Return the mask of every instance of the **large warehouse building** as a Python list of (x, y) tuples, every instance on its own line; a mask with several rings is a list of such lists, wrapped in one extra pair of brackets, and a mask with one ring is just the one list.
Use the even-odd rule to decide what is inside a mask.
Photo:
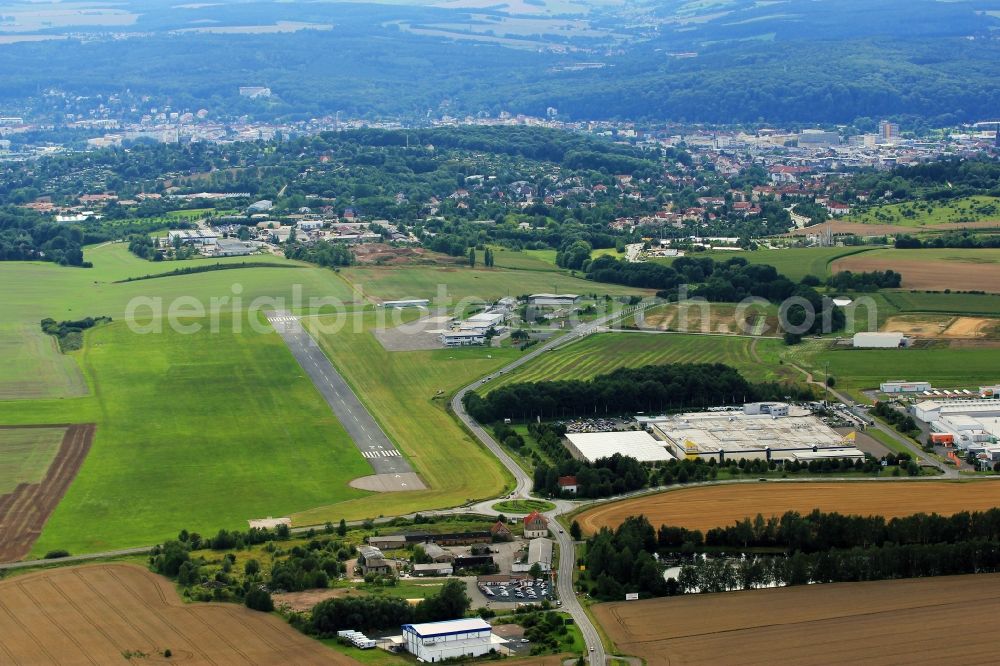
[(499, 637), (493, 637), (490, 624), (479, 618), (415, 624), (402, 625), (403, 638), (406, 649), (420, 660), (433, 663), (449, 659), (472, 658), (483, 656), (503, 642)]
[(565, 435), (572, 448), (581, 456), (591, 462), (601, 458), (607, 458), (617, 453), (632, 457), (641, 462), (651, 462), (668, 460), (673, 457), (665, 447), (665, 442), (658, 441), (647, 432), (639, 431), (624, 431), (622, 432), (574, 433)]
[(789, 406), (782, 403), (754, 403), (745, 407), (743, 412), (711, 412), (689, 413), (648, 421), (647, 426), (667, 447), (675, 457), (683, 458), (724, 461), (732, 459), (795, 460), (802, 462), (827, 458), (864, 460), (864, 453), (855, 447), (851, 438), (839, 434), (805, 409)]
[(911, 340), (901, 333), (885, 332), (858, 332), (853, 337), (853, 347), (858, 348), (901, 348), (909, 346)]

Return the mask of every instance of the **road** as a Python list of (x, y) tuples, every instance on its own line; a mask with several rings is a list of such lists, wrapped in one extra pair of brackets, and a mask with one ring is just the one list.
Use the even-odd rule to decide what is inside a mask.
[(286, 311), (278, 311), (267, 314), (267, 319), (286, 343), (295, 358), (324, 398), (363, 456), (377, 474), (398, 486), (400, 490), (417, 490), (425, 487), (416, 475), (412, 467), (386, 435), (343, 378), (317, 343), (305, 329), (297, 317)]
[(957, 469), (941, 462), (933, 457), (928, 455), (904, 436), (875, 418), (853, 406), (855, 401), (831, 387), (826, 387), (824, 383), (815, 380), (812, 373), (796, 365), (790, 364), (794, 368), (805, 375), (807, 383), (822, 387), (829, 392), (856, 415), (862, 418), (874, 421), (873, 427), (891, 438), (906, 448), (913, 455), (915, 460), (919, 460), (939, 469), (946, 478), (959, 478), (959, 473)]
[[(606, 325), (631, 314), (637, 310), (637, 306), (579, 325), (565, 335), (553, 340), (522, 356), (496, 372), (465, 387), (456, 393), (451, 402), (452, 411), (474, 435), (495, 455), (514, 477), (516, 481), (513, 498), (529, 498), (533, 480), (502, 448), (487, 431), (468, 415), (461, 400), (468, 392), (476, 390), (497, 376), (511, 371), (547, 352), (585, 336), (605, 329)], [(575, 545), (572, 539), (559, 525), (557, 517), (575, 505), (568, 502), (558, 502), (556, 508), (545, 515), (549, 518), (552, 533), (559, 545), (559, 558), (556, 587), (564, 611), (569, 613), (580, 630), (588, 649), (589, 658), (592, 664), (605, 665), (607, 656), (599, 633), (580, 603), (573, 585), (573, 572), (576, 566)]]

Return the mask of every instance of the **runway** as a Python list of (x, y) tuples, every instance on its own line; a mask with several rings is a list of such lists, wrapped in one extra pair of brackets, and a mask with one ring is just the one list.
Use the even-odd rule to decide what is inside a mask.
[(295, 358), (313, 382), (351, 438), (361, 454), (380, 478), (380, 485), (387, 491), (420, 490), (426, 488), (410, 465), (385, 434), (297, 317), (286, 311), (279, 311), (267, 314), (267, 319), (286, 343)]

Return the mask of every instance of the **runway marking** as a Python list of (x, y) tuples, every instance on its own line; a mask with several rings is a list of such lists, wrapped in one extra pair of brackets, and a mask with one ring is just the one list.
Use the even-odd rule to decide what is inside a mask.
[(399, 450), (378, 450), (376, 451), (363, 451), (362, 454), (365, 458), (372, 459), (383, 457), (401, 457)]

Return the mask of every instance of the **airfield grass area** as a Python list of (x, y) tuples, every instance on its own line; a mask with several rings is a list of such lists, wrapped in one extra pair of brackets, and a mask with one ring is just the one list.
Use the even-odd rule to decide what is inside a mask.
[(603, 527), (614, 529), (630, 516), (644, 514), (655, 528), (664, 525), (702, 530), (730, 526), (744, 518), (780, 516), (787, 511), (808, 513), (815, 509), (851, 515), (879, 515), (887, 518), (912, 515), (921, 512), (949, 515), (963, 511), (978, 511), (1000, 506), (1000, 484), (990, 482), (904, 481), (867, 481), (831, 482), (800, 482), (742, 483), (683, 488), (600, 505), (576, 517), (585, 534), (593, 534)]
[(39, 483), (57, 454), (67, 428), (55, 426), (34, 428), (0, 428), (0, 496), (13, 491), (18, 484), (27, 483)]
[[(693, 253), (686, 255), (694, 258), (709, 257), (717, 261), (724, 261), (730, 258), (738, 257), (746, 259), (750, 264), (764, 264), (774, 266), (778, 272), (796, 282), (806, 275), (813, 275), (823, 280), (829, 273), (829, 264), (836, 259), (850, 255), (869, 252), (871, 248), (853, 247), (819, 247), (809, 248), (764, 249), (748, 251), (710, 251)], [(657, 263), (672, 264), (675, 258), (653, 259)]]
[[(640, 657), (650, 666), (713, 664), (825, 664), (842, 663), (885, 664), (988, 663), (994, 661), (993, 619), (1000, 610), (1000, 574), (987, 574), (916, 579), (811, 585), (598, 604), (591, 610), (620, 653)], [(963, 617), (961, 640), (953, 640), (934, 628), (944, 617)]]
[[(585, 380), (608, 373), (619, 368), (678, 363), (722, 363), (734, 367), (752, 381), (791, 379), (796, 378), (792, 371), (784, 369), (777, 363), (777, 355), (783, 347), (781, 341), (770, 339), (755, 340), (751, 338), (731, 336), (662, 333), (654, 334), (621, 332), (596, 334), (542, 355), (514, 371), (499, 377), (488, 383), (482, 390), (487, 393), (501, 386), (515, 383), (573, 379)], [(775, 362), (760, 362), (760, 358), (770, 359)]]
[(891, 269), (902, 275), (902, 288), (907, 289), (930, 290), (942, 291), (946, 289), (968, 291), (1000, 292), (1000, 249), (919, 249), (909, 250), (883, 249), (837, 259), (831, 266), (832, 271), (850, 270), (856, 272)]
[[(376, 320), (373, 313), (354, 314), (342, 331), (323, 334), (322, 329), (332, 323), (328, 317), (305, 318), (303, 323), (319, 341), (325, 352), (391, 440), (395, 442), (428, 486), (428, 490), (378, 495), (318, 508), (293, 515), (295, 524), (313, 524), (341, 518), (362, 518), (398, 514), (465, 503), (468, 499), (483, 499), (500, 494), (510, 481), (509, 476), (498, 463), (446, 410), (450, 395), (463, 386), (511, 361), (522, 353), (515, 349), (475, 347), (424, 351), (387, 352), (370, 331)], [(362, 329), (354, 328), (359, 321)]]
[[(183, 335), (166, 329), (162, 334), (138, 335), (119, 322), (90, 331), (80, 358), (95, 390), (95, 398), (63, 402), (64, 421), (93, 421), (98, 424), (96, 439), (79, 475), (52, 516), (34, 550), (37, 554), (58, 548), (86, 552), (153, 543), (184, 528), (209, 533), (222, 528), (246, 528), (246, 519), (282, 514), (367, 494), (347, 487), (349, 481), (371, 471), (277, 334), (223, 329), (216, 334)], [(52, 418), (50, 407), (21, 402), (14, 411), (0, 403), (0, 421), (47, 422)]]
[(452, 304), (459, 299), (471, 299), (479, 301), (493, 301), (502, 297), (538, 293), (563, 293), (611, 295), (651, 295), (651, 291), (618, 285), (592, 282), (557, 271), (512, 269), (500, 268), (506, 258), (498, 251), (497, 268), (483, 268), (426, 266), (382, 267), (353, 267), (342, 269), (341, 274), (356, 288), (367, 296), (385, 300), (412, 298), (426, 298), (438, 305)]
[[(40, 571), (0, 582), (0, 637), (5, 663), (22, 664), (61, 663), (197, 663), (201, 664), (266, 663), (355, 665), (359, 662), (340, 654), (297, 631), (276, 614), (260, 613), (232, 603), (183, 603), (170, 581), (136, 565), (102, 564)], [(172, 657), (162, 656), (168, 648)]]

